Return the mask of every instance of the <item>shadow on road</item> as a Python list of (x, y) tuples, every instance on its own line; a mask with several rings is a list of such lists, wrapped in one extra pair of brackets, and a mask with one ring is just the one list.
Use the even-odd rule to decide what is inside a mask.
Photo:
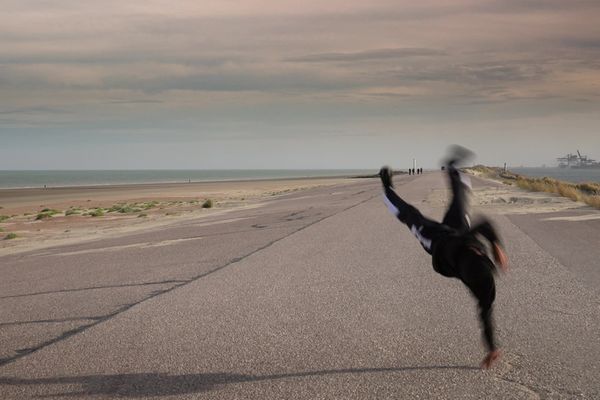
[(179, 395), (209, 391), (228, 384), (277, 380), (345, 374), (384, 373), (453, 369), (458, 370), (478, 370), (478, 368), (470, 366), (415, 366), (415, 367), (344, 369), (338, 369), (287, 373), (267, 375), (253, 375), (222, 373), (172, 375), (162, 373), (143, 373), (112, 375), (95, 375), (32, 379), (10, 378), (0, 378), (0, 385), (22, 386), (35, 385), (81, 385), (76, 390), (59, 393), (49, 394), (41, 397), (75, 396), (86, 395), (113, 395), (121, 397), (134, 397)]

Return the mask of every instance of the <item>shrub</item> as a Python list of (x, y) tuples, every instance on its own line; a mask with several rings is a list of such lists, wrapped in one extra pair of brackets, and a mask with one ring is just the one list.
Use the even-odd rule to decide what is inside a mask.
[(107, 212), (116, 212), (126, 214), (133, 213), (137, 213), (143, 210), (141, 209), (147, 209), (147, 205), (143, 203), (142, 202), (142, 206), (140, 207), (136, 204), (117, 204), (112, 206), (111, 208), (107, 209)]
[(36, 220), (40, 220), (52, 217), (52, 214), (48, 213), (40, 212), (42, 213), (38, 213), (35, 219)]
[(78, 209), (69, 209), (65, 212), (65, 216), (73, 215), (77, 214), (81, 214), (81, 211)]
[(212, 208), (213, 206), (213, 201), (211, 199), (207, 199), (207, 201), (206, 199), (202, 205), (202, 208)]
[(37, 214), (36, 219), (36, 220), (40, 220), (44, 219), (49, 218), (57, 214), (61, 213), (61, 211), (53, 209), (45, 208), (42, 211)]
[(88, 214), (93, 217), (97, 217), (104, 216), (104, 210), (101, 208), (97, 208), (97, 209), (89, 211)]
[(17, 234), (10, 232), (12, 233), (8, 233), (4, 238), (4, 240), (9, 240), (17, 238)]
[(138, 215), (138, 218), (143, 217), (147, 217), (147, 214), (146, 213), (142, 213)]
[(9, 216), (5, 215), (0, 215), (0, 222), (4, 222), (6, 220), (10, 218)]
[(142, 205), (143, 208), (147, 210), (156, 207), (159, 203), (156, 201), (150, 201), (150, 202), (143, 204)]
[(123, 208), (129, 207), (125, 204), (116, 204), (107, 209), (107, 212), (125, 212), (121, 210), (125, 209)]

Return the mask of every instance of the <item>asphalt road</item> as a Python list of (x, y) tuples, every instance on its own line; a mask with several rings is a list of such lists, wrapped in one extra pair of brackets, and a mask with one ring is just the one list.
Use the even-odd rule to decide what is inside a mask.
[[(407, 230), (390, 215), (382, 202), (378, 182), (366, 179), (363, 183), (304, 191), (270, 200), (261, 207), (200, 219), (150, 232), (0, 258), (0, 399), (47, 397), (60, 398), (283, 398), (295, 399), (344, 398), (600, 398), (600, 291), (588, 283), (598, 265), (577, 266), (568, 255), (562, 261), (553, 235), (535, 235), (536, 221), (519, 222), (502, 215), (492, 216), (504, 237), (512, 265), (512, 273), (499, 279), (496, 312), (499, 339), (505, 355), (491, 372), (477, 369), (484, 354), (473, 300), (460, 282), (434, 274), (427, 255)], [(444, 211), (421, 202), (431, 190), (445, 186), (441, 175), (433, 173), (418, 177), (397, 177), (397, 191), (427, 214), (439, 218)], [(599, 224), (586, 223), (584, 228), (570, 227), (572, 237), (600, 234)], [(598, 260), (599, 248), (584, 248), (586, 260)]]

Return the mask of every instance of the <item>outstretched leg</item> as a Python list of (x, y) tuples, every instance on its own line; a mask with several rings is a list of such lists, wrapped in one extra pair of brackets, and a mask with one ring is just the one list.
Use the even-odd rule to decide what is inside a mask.
[(431, 254), (433, 241), (438, 237), (440, 233), (444, 231), (443, 226), (439, 223), (424, 217), (418, 209), (406, 202), (393, 190), (393, 186), (391, 178), (391, 172), (389, 168), (383, 167), (380, 171), (380, 177), (382, 181), (384, 189), (384, 201), (392, 213), (402, 222), (407, 226), (419, 241), (425, 250)]

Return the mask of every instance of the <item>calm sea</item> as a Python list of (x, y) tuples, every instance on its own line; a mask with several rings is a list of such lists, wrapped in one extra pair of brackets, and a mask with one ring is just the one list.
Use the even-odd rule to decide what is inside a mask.
[(600, 169), (581, 169), (559, 168), (527, 168), (510, 168), (510, 171), (515, 173), (532, 177), (550, 177), (565, 181), (578, 183), (583, 182), (600, 182)]
[(149, 183), (169, 183), (221, 181), (313, 177), (350, 176), (374, 174), (378, 171), (357, 169), (355, 170), (61, 170), (29, 171), (0, 171), (0, 188), (20, 188), (57, 187), (130, 184)]

